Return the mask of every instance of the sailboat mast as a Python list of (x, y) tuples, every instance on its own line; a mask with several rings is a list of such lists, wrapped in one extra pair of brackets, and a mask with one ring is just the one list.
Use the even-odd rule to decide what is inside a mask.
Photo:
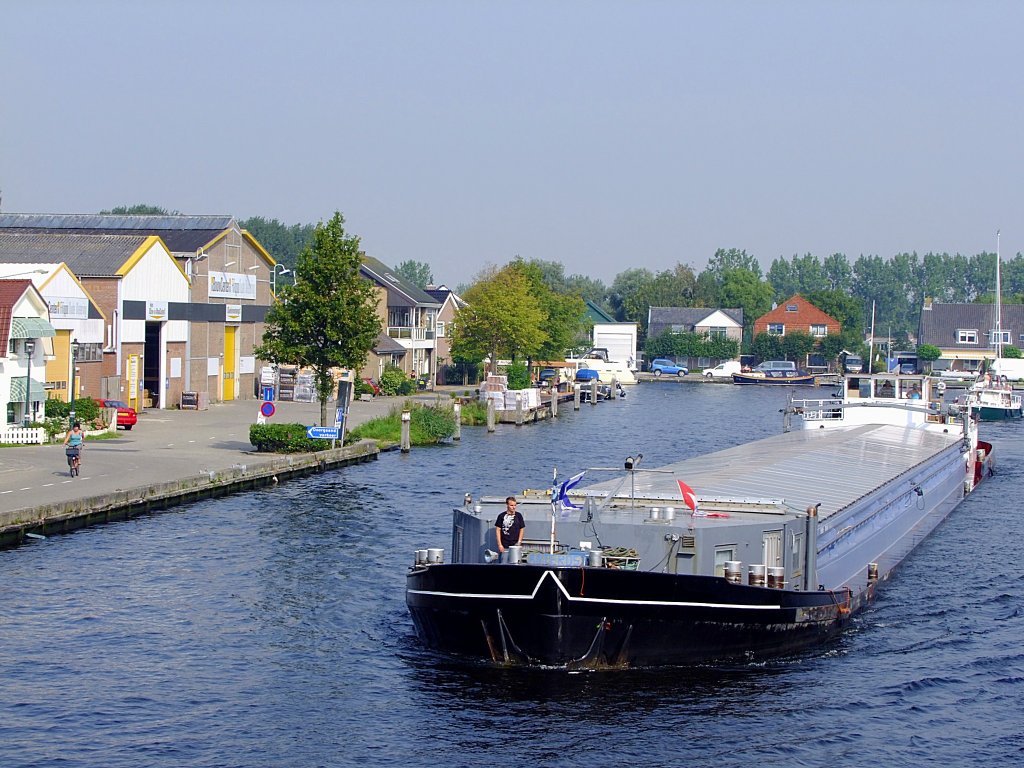
[(996, 268), (996, 285), (995, 308), (995, 355), (997, 360), (1001, 358), (1002, 339), (1003, 337), (1001, 327), (1001, 300), (1000, 257), (1000, 231), (997, 229)]

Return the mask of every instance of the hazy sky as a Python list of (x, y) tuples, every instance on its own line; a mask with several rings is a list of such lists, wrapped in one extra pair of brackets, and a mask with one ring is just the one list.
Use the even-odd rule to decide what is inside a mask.
[(763, 263), (798, 253), (890, 256), (901, 251), (991, 252), (1000, 227), (1004, 256), (1024, 250), (1024, 61), (1024, 2), (635, 2), (443, 2), (259, 2), (109, 2), (4, 0), (0, 9), (0, 184), (3, 211), (83, 213), (142, 202), (193, 214), (259, 215), (289, 224), (323, 221), (339, 209), (368, 252), (390, 265), (409, 259), (428, 262), (438, 282), (465, 283), (486, 264), (502, 264), (515, 256), (561, 261), (568, 270), (610, 280), (626, 268), (667, 269), (682, 261), (699, 271), (718, 247), (746, 249)]

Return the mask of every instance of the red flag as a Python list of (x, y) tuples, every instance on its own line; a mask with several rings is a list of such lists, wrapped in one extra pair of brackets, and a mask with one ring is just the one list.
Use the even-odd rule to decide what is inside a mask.
[(697, 501), (695, 493), (691, 487), (681, 480), (677, 480), (685, 504), (695, 513), (697, 509)]

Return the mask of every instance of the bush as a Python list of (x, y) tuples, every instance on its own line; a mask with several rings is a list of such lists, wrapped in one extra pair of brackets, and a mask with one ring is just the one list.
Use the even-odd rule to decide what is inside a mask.
[(406, 402), (404, 406), (394, 406), (388, 415), (373, 419), (352, 430), (348, 435), (352, 440), (369, 439), (398, 443), (401, 439), (401, 414), (403, 410), (411, 409), (410, 426), (410, 440), (413, 445), (428, 445), (435, 444), (451, 436), (455, 430), (454, 414), (449, 405), (421, 406)]
[(523, 363), (519, 362), (514, 362), (506, 368), (506, 374), (508, 377), (508, 389), (513, 390), (521, 390), (529, 388), (532, 384), (527, 366)]
[(249, 438), (251, 443), (259, 452), (280, 453), (299, 453), (319, 451), (330, 448), (331, 441), (327, 440), (311, 439), (306, 436), (306, 425), (293, 423), (291, 424), (254, 424), (250, 426)]
[[(85, 427), (96, 429), (106, 426), (102, 419), (102, 410), (96, 401), (89, 397), (76, 399), (74, 404), (75, 408), (76, 418)], [(67, 427), (70, 416), (70, 404), (54, 398), (48, 398), (45, 403), (45, 415), (47, 419), (53, 418), (62, 420), (63, 424), (62, 430)]]
[(398, 390), (398, 395), (407, 396), (415, 393), (417, 389), (417, 385), (415, 381), (406, 377), (400, 384)]
[(486, 420), (487, 408), (485, 403), (479, 400), (470, 400), (462, 403), (461, 410), (461, 420), (462, 424), (471, 426), (485, 424)]
[(360, 380), (355, 383), (354, 392), (356, 397), (365, 394), (374, 395), (375, 393), (374, 388), (364, 381)]
[(398, 394), (403, 383), (409, 381), (408, 378), (402, 370), (396, 366), (388, 366), (382, 371), (379, 382), (379, 386), (383, 395), (394, 396)]

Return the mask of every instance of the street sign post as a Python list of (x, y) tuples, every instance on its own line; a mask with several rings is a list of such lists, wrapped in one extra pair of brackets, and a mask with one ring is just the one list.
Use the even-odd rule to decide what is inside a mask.
[(336, 440), (339, 436), (339, 427), (317, 426), (309, 426), (306, 430), (307, 437), (311, 439), (325, 439)]
[(261, 405), (260, 410), (261, 414), (265, 417), (270, 417), (274, 415), (276, 409), (273, 403), (268, 400)]

